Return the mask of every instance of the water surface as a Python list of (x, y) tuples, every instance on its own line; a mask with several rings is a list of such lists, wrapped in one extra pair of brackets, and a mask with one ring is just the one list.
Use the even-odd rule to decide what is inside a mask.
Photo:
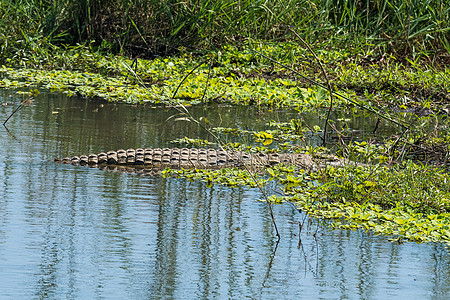
[[(305, 219), (306, 227), (299, 233), (299, 224), (305, 217), (289, 204), (275, 206), (274, 210), (281, 237), (277, 245), (267, 207), (258, 191), (246, 188), (206, 187), (202, 182), (188, 182), (183, 179), (167, 179), (110, 172), (53, 163), (53, 157), (132, 147), (160, 147), (170, 145), (169, 140), (185, 136), (207, 138), (207, 134), (189, 123), (165, 121), (177, 111), (170, 109), (116, 105), (43, 93), (31, 106), (25, 107), (8, 121), (8, 130), (0, 127), (0, 299), (161, 299), (240, 299), (245, 298), (260, 299), (384, 299), (388, 298), (445, 299), (450, 298), (450, 253), (442, 244), (390, 243), (387, 238), (358, 231), (329, 230), (312, 219)], [(279, 111), (261, 113), (251, 108), (218, 107), (192, 110), (196, 116), (205, 116), (216, 126), (262, 129), (269, 119), (285, 121), (298, 116), (297, 112)], [(361, 114), (349, 122), (354, 129), (364, 125), (366, 134), (377, 122)], [(6, 119), (15, 105), (0, 106), (1, 120)], [(18, 99), (2, 90), (0, 101), (17, 103)], [(308, 122), (321, 124), (318, 116), (304, 115)]]

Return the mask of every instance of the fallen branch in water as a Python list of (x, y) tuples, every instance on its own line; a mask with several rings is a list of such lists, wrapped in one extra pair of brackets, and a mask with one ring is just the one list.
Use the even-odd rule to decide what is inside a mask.
[(6, 124), (11, 117), (19, 110), (25, 105), (23, 104), (31, 100), (32, 96), (28, 96), (26, 99), (21, 101), (19, 105), (7, 118), (3, 123), (3, 126), (6, 126)]

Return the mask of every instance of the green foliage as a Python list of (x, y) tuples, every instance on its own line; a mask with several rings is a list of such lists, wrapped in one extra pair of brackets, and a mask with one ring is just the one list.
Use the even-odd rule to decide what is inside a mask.
[[(89, 46), (57, 47), (42, 39), (30, 39), (21, 41), (23, 45), (6, 60), (6, 65), (15, 67), (1, 70), (7, 76), (0, 86), (11, 88), (19, 86), (37, 85), (47, 87), (50, 80), (52, 90), (69, 91), (90, 97), (95, 96), (114, 101), (167, 103), (182, 79), (202, 61), (207, 62), (191, 73), (177, 92), (177, 100), (187, 104), (198, 104), (208, 102), (224, 102), (246, 104), (257, 106), (290, 106), (301, 111), (329, 105), (328, 93), (320, 87), (312, 86), (298, 80), (284, 68), (245, 48), (238, 51), (234, 46), (226, 46), (219, 51), (208, 52), (201, 56), (187, 53), (177, 57), (133, 60), (122, 56), (103, 55)], [(449, 96), (450, 68), (435, 69), (430, 65), (422, 65), (417, 62), (409, 66), (399, 62), (374, 63), (368, 67), (362, 67), (365, 57), (373, 54), (364, 52), (352, 58), (347, 50), (341, 52), (318, 50), (318, 55), (326, 66), (331, 83), (342, 88), (335, 90), (352, 100), (368, 107), (386, 105), (396, 105), (404, 108), (418, 105), (432, 107), (437, 103), (450, 100)], [(279, 43), (274, 45), (261, 43), (252, 46), (266, 55), (272, 56), (285, 65), (292, 66), (306, 75), (317, 80), (318, 66), (313, 63), (304, 63), (311, 60), (310, 54), (298, 45), (293, 43)], [(93, 73), (92, 76), (98, 77), (97, 86), (91, 86), (92, 82), (77, 82), (74, 89), (63, 85), (68, 77), (79, 77), (79, 73)], [(345, 99), (335, 97), (335, 105), (349, 104)], [(43, 70), (52, 70), (52, 74), (36, 74)], [(136, 73), (142, 80), (141, 85), (137, 87)], [(123, 90), (130, 92), (133, 96), (127, 97), (123, 94)], [(31, 69), (18, 71), (17, 67)], [(117, 80), (112, 86), (110, 80)]]
[(411, 0), (409, 1), (398, 0), (388, 1), (366, 1), (354, 0), (350, 1), (342, 0), (323, 0), (325, 9), (328, 13), (330, 22), (335, 25), (347, 29), (350, 36), (349, 38), (359, 38), (356, 36), (366, 33), (367, 38), (374, 42), (381, 39), (391, 39), (386, 45), (397, 51), (401, 51), (414, 50), (426, 44), (430, 46), (445, 49), (449, 52), (448, 43), (449, 19), (450, 6), (447, 1), (434, 0), (418, 1)]
[(370, 167), (352, 166), (341, 168), (329, 168), (309, 175), (310, 182), (292, 185), (296, 180), (303, 179), (303, 175), (299, 177), (291, 173), (283, 175), (283, 180), (290, 183), (280, 188), (286, 196), (276, 201), (290, 201), (317, 217), (335, 219), (333, 225), (342, 228), (360, 228), (380, 234), (396, 235), (401, 239), (420, 242), (427, 241), (438, 241), (450, 243), (450, 189), (448, 183), (450, 179), (449, 174), (434, 167), (418, 165), (409, 162), (389, 168), (378, 165)]
[(226, 0), (212, 1), (141, 1), (101, 0), (89, 1), (84, 0), (72, 1), (63, 0), (53, 1), (21, 0), (23, 1), (3, 1), (0, 7), (0, 19), (5, 20), (3, 25), (11, 26), (19, 33), (24, 24), (28, 25), (26, 35), (33, 35), (37, 33), (43, 36), (53, 38), (55, 34), (67, 32), (63, 41), (69, 43), (89, 41), (102, 41), (101, 47), (118, 52), (141, 53), (149, 55), (173, 53), (180, 47), (202, 47), (211, 43), (221, 44), (244, 40), (249, 37), (274, 38), (281, 36), (284, 30), (277, 30), (273, 25), (282, 24), (291, 24), (304, 25), (309, 18), (304, 18), (305, 14), (317, 11), (315, 4), (310, 0), (282, 1), (230, 1)]
[(298, 203), (299, 208), (303, 209), (313, 216), (332, 220), (331, 226), (334, 228), (349, 229), (360, 229), (378, 234), (393, 236), (392, 241), (400, 242), (407, 241), (414, 241), (418, 243), (425, 242), (440, 242), (450, 245), (450, 213), (443, 213), (426, 215), (405, 210), (402, 206), (391, 209), (383, 209), (379, 206), (371, 203), (367, 203), (361, 204), (353, 202), (341, 203), (330, 203), (326, 202), (312, 205), (304, 203)]
[[(80, 46), (67, 49), (55, 48), (53, 55), (46, 53), (9, 62), (24, 63), (24, 69), (7, 68), (3, 66), (0, 70), (5, 76), (0, 82), (0, 87), (11, 88), (38, 86), (53, 91), (62, 91), (69, 95), (76, 94), (88, 97), (99, 97), (111, 101), (122, 101), (130, 103), (159, 103), (172, 105), (182, 103), (186, 105), (213, 102), (225, 102), (237, 104), (248, 104), (260, 106), (293, 107), (301, 111), (329, 105), (329, 99), (323, 96), (320, 89), (314, 87), (306, 88), (298, 86), (296, 82), (290, 79), (268, 78), (250, 76), (236, 76), (232, 71), (256, 72), (257, 66), (253, 64), (242, 66), (240, 62), (231, 60), (237, 54), (228, 54), (224, 51), (217, 53), (217, 63), (210, 69), (208, 65), (197, 68), (183, 83), (179, 90), (177, 88), (187, 73), (199, 64), (199, 58), (188, 54), (179, 57), (165, 58), (132, 60), (119, 56), (103, 56)], [(142, 80), (141, 85), (137, 84), (135, 75), (129, 71), (134, 64), (133, 72), (137, 73)], [(171, 99), (176, 89), (177, 91), (175, 102)], [(53, 69), (47, 72), (35, 68), (44, 68)], [(228, 55), (231, 59), (222, 59)], [(335, 104), (346, 102), (342, 100)]]
[(271, 182), (275, 182), (285, 196), (270, 195), (269, 199), (274, 203), (280, 203), (286, 201), (292, 202), (312, 216), (333, 220), (331, 226), (347, 229), (361, 229), (380, 234), (395, 236), (396, 241), (408, 240), (419, 242), (442, 242), (450, 244), (450, 191), (448, 185), (449, 175), (429, 168), (408, 163), (404, 166), (393, 169), (382, 168), (378, 170), (349, 167), (338, 169), (330, 168), (314, 174), (307, 174), (303, 171), (297, 171), (292, 167), (282, 165), (266, 169), (266, 176), (262, 177), (257, 174), (250, 175), (246, 170), (233, 169), (207, 170), (164, 170), (164, 176), (172, 176), (204, 181), (209, 185), (216, 183), (232, 187), (247, 186), (252, 188), (266, 186)]
[[(335, 0), (292, 0), (280, 1), (276, 0), (258, 1), (251, 0), (231, 1), (227, 0), (209, 1), (179, 1), (165, 0), (161, 1), (85, 0), (72, 1), (64, 0), (49, 1), (27, 0), (7, 0), (0, 3), (0, 48), (9, 49), (11, 54), (21, 47), (19, 40), (41, 38), (49, 40), (53, 43), (75, 44), (96, 41), (96, 46), (117, 53), (137, 54), (145, 56), (164, 55), (180, 51), (182, 47), (190, 50), (219, 47), (226, 44), (241, 44), (249, 39), (266, 40), (289, 40), (293, 37), (286, 34), (286, 25), (291, 26), (311, 43), (329, 43), (342, 46), (354, 45), (354, 48), (368, 48), (375, 44), (387, 52), (403, 56), (407, 53), (415, 55), (424, 52), (442, 55), (450, 51), (450, 45), (448, 33), (450, 25), (450, 7), (448, 1), (436, 0), (387, 1)], [(2, 51), (2, 55), (8, 55), (7, 51)]]
[(329, 168), (310, 176), (320, 183), (311, 196), (316, 197), (318, 201), (335, 202), (350, 202), (363, 203), (370, 202), (386, 208), (392, 208), (400, 206), (407, 210), (425, 214), (450, 213), (450, 188), (448, 184), (450, 179), (449, 175), (435, 167), (419, 165), (409, 162), (390, 168), (377, 165), (370, 168), (354, 167), (338, 168)]
[(356, 61), (349, 64), (342, 64), (335, 69), (331, 74), (332, 78), (335, 78), (335, 84), (342, 87), (347, 87), (355, 90), (374, 104), (386, 104), (400, 106), (404, 108), (412, 106), (422, 106), (427, 105), (426, 102), (430, 103), (445, 101), (449, 101), (450, 85), (448, 84), (450, 76), (450, 70), (445, 65), (441, 65), (439, 70), (434, 69), (432, 66), (424, 63), (419, 63), (420, 59), (414, 62), (410, 61), (405, 64), (400, 62), (393, 57), (388, 57), (385, 62), (381, 65), (374, 63), (369, 66), (363, 66), (361, 61)]

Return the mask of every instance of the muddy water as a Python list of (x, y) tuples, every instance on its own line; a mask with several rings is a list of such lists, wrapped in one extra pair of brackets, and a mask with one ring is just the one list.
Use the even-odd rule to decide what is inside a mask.
[[(298, 224), (305, 217), (288, 204), (275, 206), (275, 215), (282, 238), (277, 245), (267, 208), (258, 191), (244, 188), (207, 187), (201, 183), (182, 180), (146, 177), (52, 163), (54, 157), (77, 153), (86, 153), (119, 148), (168, 146), (170, 140), (184, 136), (208, 138), (207, 134), (189, 123), (166, 120), (177, 112), (171, 109), (117, 105), (47, 94), (39, 96), (35, 102), (19, 111), (8, 123), (8, 129), (0, 127), (0, 299), (37, 299), (41, 298), (72, 299), (191, 299), (210, 298), (315, 299), (321, 298), (378, 299), (386, 298), (447, 299), (450, 295), (450, 255), (448, 249), (439, 244), (396, 244), (388, 242), (388, 237), (375, 236), (359, 231), (331, 231), (308, 219), (306, 228), (300, 233)], [(266, 112), (262, 115), (253, 109), (222, 107), (192, 110), (196, 116), (205, 116), (216, 126), (262, 129), (268, 119), (283, 121), (299, 116), (292, 112)], [(370, 134), (377, 121), (361, 115), (347, 122), (354, 129), (364, 129), (361, 134)], [(3, 90), (0, 94), (0, 103), (17, 103), (18, 99)], [(1, 121), (10, 114), (15, 105), (0, 106)], [(316, 115), (302, 116), (313, 125), (322, 123)], [(387, 130), (387, 124), (382, 123), (378, 130)], [(349, 117), (334, 114), (333, 118)]]

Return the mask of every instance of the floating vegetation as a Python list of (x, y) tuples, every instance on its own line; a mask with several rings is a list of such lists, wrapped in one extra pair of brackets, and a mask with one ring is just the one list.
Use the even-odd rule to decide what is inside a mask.
[[(352, 142), (345, 150), (346, 156), (368, 164), (342, 166), (338, 168), (328, 167), (309, 173), (288, 165), (279, 165), (254, 172), (250, 169), (190, 170), (165, 170), (164, 175), (204, 181), (207, 185), (218, 184), (234, 187), (245, 186), (251, 188), (259, 187), (270, 190), (268, 199), (273, 203), (291, 202), (310, 215), (329, 220), (332, 228), (359, 229), (392, 236), (394, 241), (437, 242), (450, 243), (450, 175), (441, 167), (415, 163), (410, 160), (393, 163), (393, 155), (399, 154), (388, 150), (394, 145), (390, 143), (380, 145), (364, 142)], [(265, 132), (241, 130), (234, 128), (215, 128), (216, 133), (228, 135), (246, 135), (255, 142), (264, 143), (265, 137), (276, 138), (285, 143), (287, 149), (307, 153), (322, 153), (327, 150), (323, 148), (292, 147), (292, 135), (299, 140), (306, 131), (299, 121), (294, 120), (285, 123), (269, 122)], [(225, 147), (235, 147), (241, 150), (252, 151), (275, 151), (264, 147), (252, 147), (241, 144), (228, 143)], [(384, 162), (391, 164), (380, 164)]]
[(438, 242), (450, 244), (450, 189), (449, 185), (450, 175), (441, 171), (409, 162), (403, 166), (398, 166), (390, 169), (386, 167), (356, 167), (328, 168), (309, 174), (290, 166), (279, 166), (268, 168), (264, 174), (250, 174), (248, 170), (234, 169), (206, 170), (165, 170), (164, 175), (204, 181), (208, 185), (219, 184), (231, 187), (246, 186), (251, 188), (268, 186), (277, 188), (278, 193), (269, 196), (269, 200), (274, 203), (290, 202), (310, 215), (324, 219), (330, 219), (332, 228), (361, 229), (375, 233), (394, 236), (395, 241)]
[[(327, 90), (305, 82), (296, 74), (271, 61), (276, 60), (315, 80), (320, 70), (307, 51), (295, 43), (275, 43), (265, 42), (247, 46), (240, 50), (232, 46), (224, 46), (219, 50), (205, 52), (201, 55), (194, 55), (186, 52), (176, 57), (158, 57), (152, 60), (142, 59), (130, 59), (123, 56), (104, 55), (82, 46), (62, 48), (53, 45), (51, 51), (37, 48), (24, 53), (26, 57), (19, 61), (10, 61), (12, 67), (2, 66), (0, 70), (0, 87), (9, 88), (37, 87), (53, 91), (61, 91), (69, 95), (77, 94), (87, 97), (98, 97), (111, 101), (118, 101), (130, 103), (151, 103), (169, 105), (183, 104), (187, 105), (222, 102), (258, 106), (291, 107), (302, 111), (320, 107), (328, 107), (330, 103)], [(368, 68), (366, 60), (372, 53), (360, 53), (356, 55), (344, 50), (322, 50), (316, 51), (326, 67), (332, 86), (339, 88), (339, 93), (351, 100), (369, 106), (387, 104), (405, 107), (434, 105), (432, 103), (450, 100), (449, 80), (450, 72), (448, 68), (437, 69), (431, 66), (422, 66), (416, 61), (411, 61), (406, 64), (399, 62), (393, 57), (389, 57), (381, 62), (374, 61)], [(175, 103), (171, 98), (182, 79), (202, 61), (204, 62), (185, 81), (178, 91)], [(351, 102), (337, 96), (334, 105), (351, 105)], [(267, 59), (257, 53), (263, 54), (273, 60)], [(136, 79), (137, 74), (143, 81)]]
[(413, 241), (418, 243), (425, 242), (441, 242), (450, 245), (450, 213), (445, 213), (426, 215), (409, 211), (405, 211), (402, 207), (398, 207), (391, 209), (383, 209), (378, 205), (367, 203), (362, 205), (354, 202), (346, 203), (324, 203), (313, 205), (305, 205), (297, 203), (298, 207), (303, 209), (313, 216), (326, 219), (332, 219), (331, 227), (351, 230), (360, 229), (378, 234), (393, 236), (392, 240), (400, 243), (404, 241)]
[[(92, 71), (79, 72), (75, 69), (67, 70), (54, 69), (50, 71), (41, 69), (25, 68), (18, 69), (1, 66), (0, 71), (3, 75), (0, 81), (0, 87), (10, 88), (38, 87), (45, 90), (62, 92), (70, 96), (75, 94), (90, 98), (96, 97), (111, 101), (118, 101), (130, 103), (149, 103), (169, 105), (190, 105), (223, 102), (235, 104), (249, 104), (259, 106), (294, 107), (300, 110), (305, 110), (317, 107), (323, 107), (328, 105), (327, 92), (319, 87), (303, 87), (294, 79), (268, 78), (250, 75), (257, 72), (256, 67), (241, 66), (239, 62), (231, 62), (231, 57), (223, 59), (219, 54), (212, 68), (207, 65), (197, 68), (193, 74), (187, 77), (178, 91), (175, 100), (172, 96), (191, 66), (198, 64), (199, 60), (192, 56), (186, 55), (178, 58), (157, 58), (153, 60), (136, 60), (137, 67), (133, 75), (130, 67), (135, 61), (120, 57), (102, 57), (96, 69), (91, 66), (85, 69)], [(136, 79), (136, 74), (143, 80), (139, 85)], [(92, 61), (81, 62), (82, 66)]]

